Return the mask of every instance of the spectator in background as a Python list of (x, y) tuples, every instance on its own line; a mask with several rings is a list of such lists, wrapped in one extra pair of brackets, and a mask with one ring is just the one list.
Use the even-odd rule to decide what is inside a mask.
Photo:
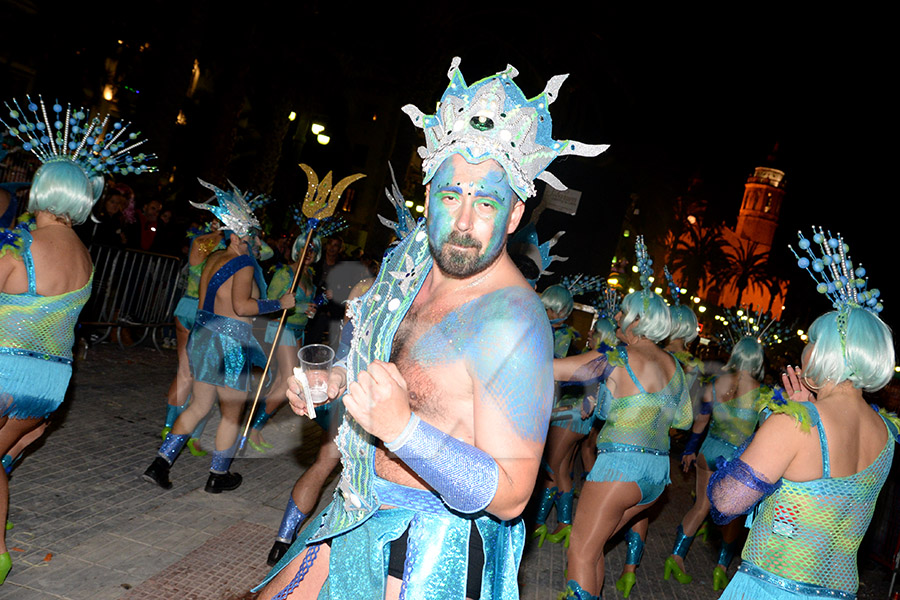
[(162, 208), (162, 204), (157, 200), (153, 199), (144, 204), (141, 211), (137, 214), (138, 218), (126, 231), (127, 243), (128, 247), (148, 251), (151, 249), (158, 230), (158, 218)]

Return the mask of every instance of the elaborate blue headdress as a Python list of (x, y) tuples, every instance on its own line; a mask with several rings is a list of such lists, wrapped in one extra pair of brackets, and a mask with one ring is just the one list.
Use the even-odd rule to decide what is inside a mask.
[(636, 260), (642, 291), (644, 310), (648, 308), (650, 298), (653, 293), (650, 279), (653, 274), (652, 266), (653, 262), (649, 255), (645, 244), (643, 235), (637, 235), (635, 243)]
[(615, 316), (619, 311), (619, 307), (622, 297), (616, 290), (605, 284), (600, 292), (598, 297), (593, 305), (597, 311), (599, 318), (613, 320)]
[(755, 313), (748, 308), (724, 309), (723, 315), (717, 315), (713, 318), (721, 324), (721, 328), (716, 332), (716, 336), (721, 346), (730, 352), (736, 343), (744, 337), (754, 337), (764, 346), (774, 346), (783, 342), (792, 336), (793, 327), (785, 325), (781, 321), (774, 319), (770, 313), (765, 313), (758, 309)]
[(36, 103), (27, 95), (26, 107), (31, 116), (27, 116), (16, 100), (5, 103), (12, 126), (0, 117), (0, 121), (7, 129), (9, 134), (20, 141), (24, 150), (30, 151), (43, 163), (56, 160), (70, 160), (79, 165), (89, 178), (105, 174), (136, 174), (156, 170), (147, 164), (156, 155), (140, 153), (132, 155), (131, 152), (147, 141), (139, 140), (140, 132), (127, 132), (130, 123), (114, 120), (107, 114), (101, 119), (96, 115), (92, 120), (84, 109), (73, 110), (71, 104), (64, 107), (58, 102), (54, 103), (49, 114), (42, 98)]
[(231, 191), (225, 191), (214, 185), (198, 179), (201, 185), (214, 192), (217, 205), (211, 203), (200, 203), (190, 202), (192, 206), (212, 212), (225, 228), (232, 231), (239, 237), (243, 237), (249, 234), (253, 229), (260, 229), (260, 223), (254, 215), (249, 202), (238, 188), (230, 181)]
[(316, 235), (315, 240), (319, 240), (323, 237), (329, 237), (348, 227), (347, 221), (340, 217), (329, 217), (316, 221), (306, 218), (299, 207), (293, 207), (292, 214), (294, 221), (300, 228), (300, 232), (293, 242), (291, 259), (295, 261), (299, 259), (303, 246), (311, 228), (316, 228)]
[(469, 162), (474, 164), (490, 159), (496, 160), (508, 174), (511, 186), (522, 201), (536, 194), (533, 179), (539, 178), (558, 190), (566, 190), (561, 181), (545, 170), (552, 160), (563, 155), (596, 156), (607, 149), (609, 145), (590, 145), (568, 140), (553, 140), (551, 134), (552, 125), (548, 107), (556, 98), (557, 92), (568, 75), (559, 75), (551, 78), (543, 92), (529, 100), (512, 80), (519, 73), (509, 64), (505, 70), (468, 86), (459, 70), (460, 58), (454, 57), (448, 75), (450, 82), (434, 115), (427, 115), (413, 105), (404, 105), (403, 110), (425, 134), (426, 146), (418, 149), (423, 161), (424, 183), (429, 182), (442, 162), (453, 154), (460, 154)]
[(605, 278), (598, 276), (588, 276), (581, 273), (576, 275), (566, 275), (561, 279), (560, 284), (568, 289), (572, 296), (584, 295), (590, 293), (602, 291), (606, 286)]
[(879, 289), (867, 290), (868, 279), (865, 270), (861, 265), (855, 269), (848, 253), (849, 248), (840, 234), (833, 236), (829, 230), (827, 234), (820, 226), (817, 232), (814, 225), (812, 240), (820, 249), (819, 257), (814, 253), (809, 240), (798, 231), (799, 240), (798, 245), (801, 250), (805, 250), (809, 257), (800, 257), (792, 246), (788, 246), (797, 259), (799, 267), (805, 269), (817, 284), (816, 288), (818, 292), (827, 296), (838, 313), (837, 321), (842, 347), (846, 344), (847, 320), (850, 308), (861, 308), (877, 315), (883, 310)]
[(680, 306), (680, 289), (675, 282), (673, 277), (666, 264), (664, 267), (664, 274), (666, 279), (669, 292), (673, 302), (674, 306)]
[[(551, 249), (566, 231), (559, 231), (548, 241), (540, 243), (534, 223), (529, 223), (522, 228), (509, 238), (507, 244), (509, 252), (521, 254), (533, 261), (538, 268), (539, 275), (549, 275), (553, 273), (546, 270), (552, 262), (564, 262), (569, 258), (550, 254)], [(537, 280), (528, 282), (534, 285)]]
[(392, 167), (389, 162), (389, 168), (392, 181), (392, 186), (385, 189), (385, 194), (396, 210), (398, 220), (394, 222), (380, 215), (378, 217), (381, 223), (385, 226), (394, 230), (398, 238), (402, 239), (416, 227), (416, 221), (406, 206), (406, 202), (397, 184), (394, 172)]

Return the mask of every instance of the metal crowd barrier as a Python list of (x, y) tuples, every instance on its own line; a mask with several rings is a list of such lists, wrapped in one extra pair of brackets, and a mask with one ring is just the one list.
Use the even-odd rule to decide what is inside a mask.
[[(111, 336), (114, 331), (119, 344), (123, 348), (142, 343), (149, 335), (155, 347), (159, 350), (157, 339), (160, 328), (174, 326), (173, 312), (181, 291), (181, 260), (176, 257), (129, 249), (123, 249), (106, 246), (92, 245), (89, 249), (94, 266), (94, 276), (91, 297), (81, 313), (79, 322), (93, 333), (89, 338), (89, 344), (100, 342)], [(131, 338), (127, 343), (123, 338)]]

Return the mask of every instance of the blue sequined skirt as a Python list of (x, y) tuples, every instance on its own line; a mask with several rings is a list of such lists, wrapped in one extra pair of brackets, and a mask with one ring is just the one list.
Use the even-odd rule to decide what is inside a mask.
[(0, 417), (8, 417), (17, 419), (36, 418), (45, 418), (57, 409), (63, 402), (72, 372), (71, 361), (57, 357), (41, 358), (11, 352), (25, 352), (14, 349), (8, 349), (10, 353), (3, 353), (0, 348)]
[(718, 457), (724, 457), (724, 459), (730, 461), (734, 456), (737, 450), (735, 446), (711, 435), (707, 435), (699, 451), (705, 457), (709, 470), (715, 471)]
[(246, 392), (249, 391), (252, 365), (265, 365), (266, 357), (252, 333), (252, 326), (248, 323), (202, 310), (198, 310), (187, 348), (194, 380)]
[[(521, 519), (501, 522), (483, 513), (466, 517), (449, 512), (434, 492), (404, 487), (376, 478), (375, 487), (382, 502), (387, 505), (406, 504), (410, 506), (378, 510), (359, 526), (332, 538), (328, 577), (319, 595), (318, 599), (383, 598), (389, 560), (390, 544), (408, 530), (409, 534), (404, 572), (405, 597), (462, 600), (466, 597), (469, 537), (472, 533), (472, 519), (482, 538), (485, 556), (480, 597), (484, 599), (513, 600), (518, 598), (517, 572), (524, 544), (524, 525)], [(270, 580), (300, 554), (310, 550), (307, 541), (317, 532), (321, 516), (303, 531), (287, 553), (255, 591)], [(337, 493), (334, 502), (345, 502)]]
[(186, 329), (191, 330), (194, 324), (195, 316), (199, 306), (199, 299), (188, 296), (183, 296), (178, 302), (174, 311), (174, 315)]

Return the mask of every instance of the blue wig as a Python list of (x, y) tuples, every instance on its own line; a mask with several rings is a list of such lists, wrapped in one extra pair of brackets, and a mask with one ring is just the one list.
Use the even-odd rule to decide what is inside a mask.
[(634, 322), (638, 321), (632, 330), (635, 335), (646, 337), (654, 342), (659, 342), (668, 337), (671, 329), (671, 318), (668, 306), (660, 296), (652, 292), (639, 290), (628, 294), (621, 303), (621, 310), (623, 317), (620, 326), (623, 332)]
[(81, 224), (87, 219), (94, 204), (102, 191), (102, 176), (90, 179), (78, 165), (68, 160), (55, 160), (45, 164), (38, 169), (32, 181), (28, 207), (30, 212), (46, 211), (58, 216), (70, 219), (73, 224)]
[(669, 308), (672, 321), (672, 326), (669, 334), (669, 338), (674, 339), (683, 339), (685, 344), (692, 342), (698, 336), (698, 321), (696, 316), (689, 306), (681, 304), (680, 305), (670, 306)]
[(831, 311), (816, 319), (809, 330), (811, 348), (803, 374), (818, 385), (823, 385), (828, 379), (838, 384), (848, 379), (855, 388), (875, 391), (885, 386), (893, 375), (895, 356), (892, 334), (888, 326), (877, 316), (861, 308), (849, 308), (847, 315), (846, 338), (843, 349), (837, 322), (839, 312)]
[(607, 318), (601, 318), (603, 317), (597, 319), (596, 323), (594, 324), (593, 331), (595, 342), (594, 348), (599, 347), (600, 343), (604, 343), (608, 346), (615, 347), (617, 343), (616, 334), (616, 326), (615, 322)]
[(571, 313), (574, 306), (573, 296), (567, 288), (561, 285), (552, 285), (545, 289), (541, 294), (541, 300), (546, 309), (552, 310), (559, 315), (559, 318), (566, 319)]
[(733, 369), (747, 371), (757, 380), (761, 380), (764, 372), (764, 351), (763, 346), (756, 337), (748, 336), (744, 336), (734, 345), (731, 355), (725, 366), (726, 369)]

